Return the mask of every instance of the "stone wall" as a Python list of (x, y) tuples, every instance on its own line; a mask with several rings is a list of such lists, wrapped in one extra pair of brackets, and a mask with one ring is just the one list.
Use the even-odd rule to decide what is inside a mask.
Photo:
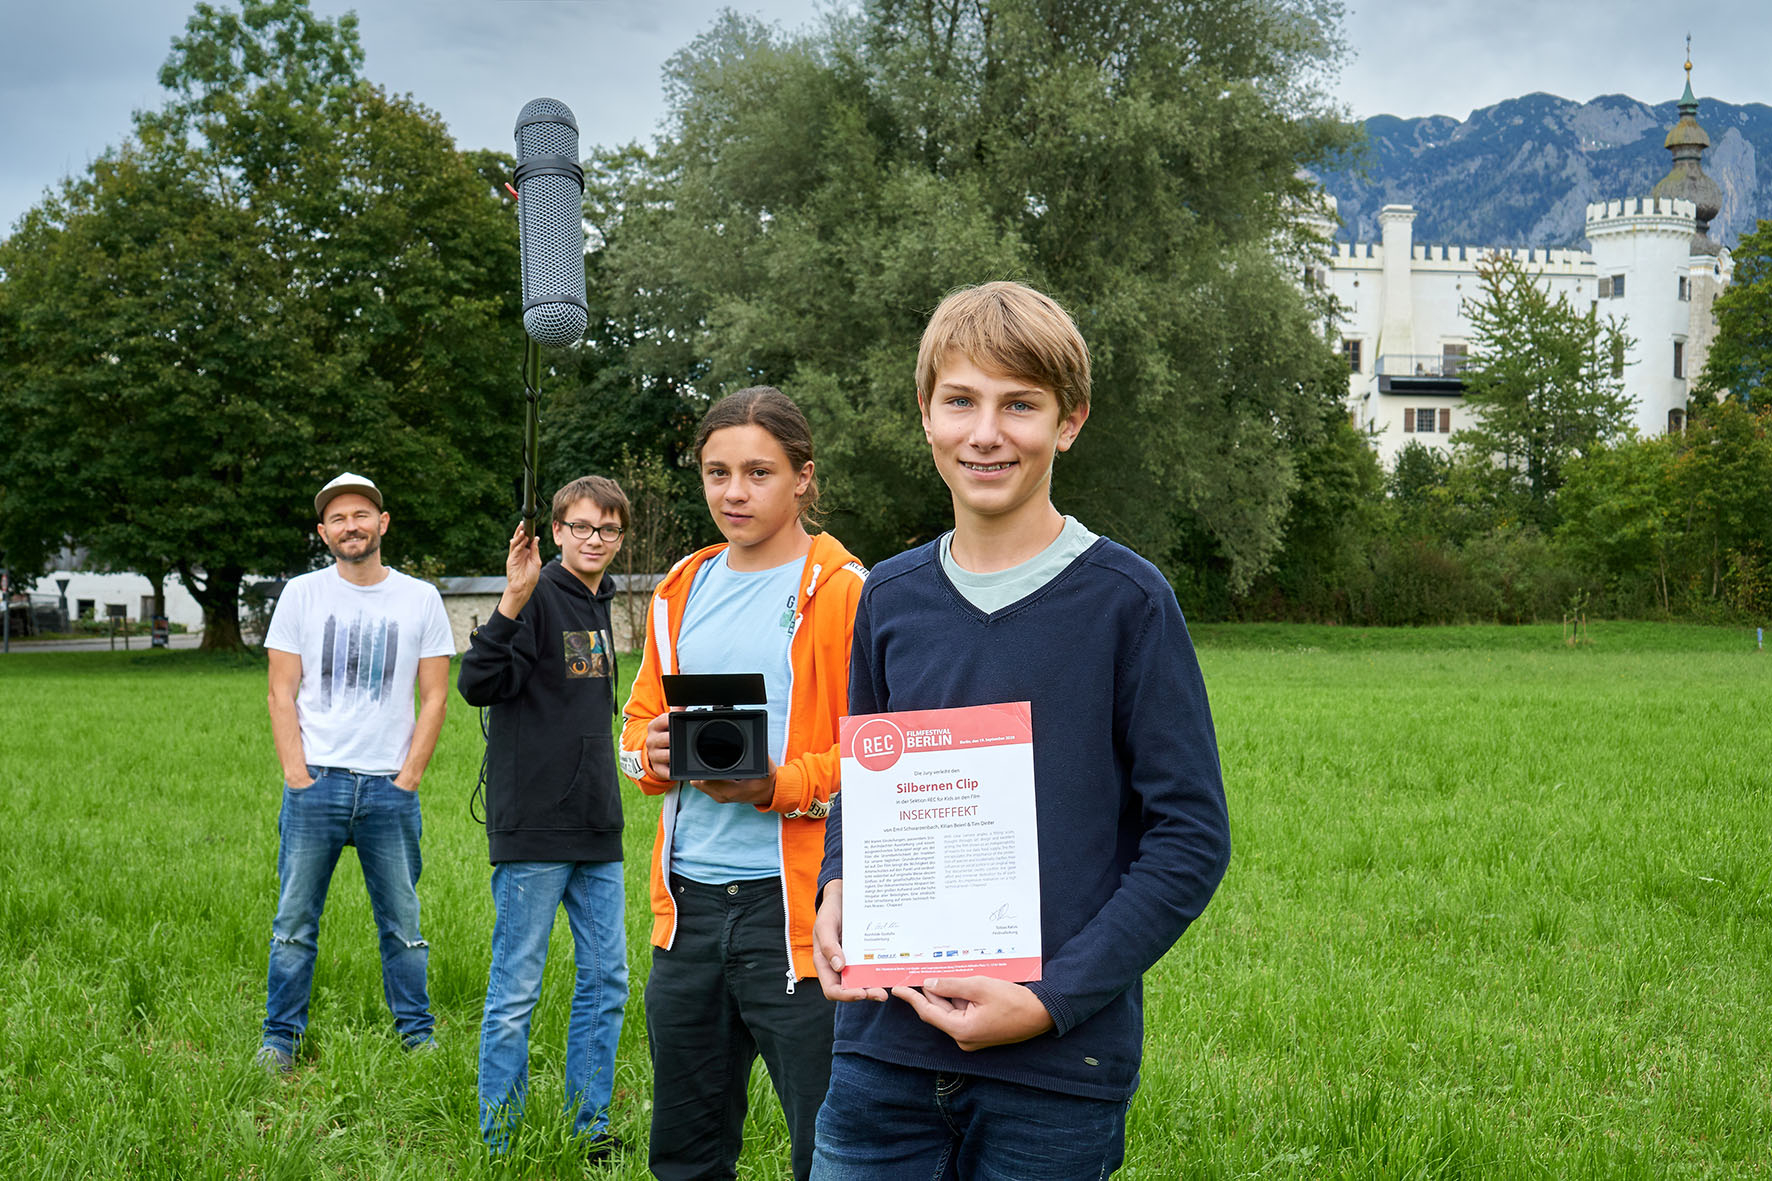
[[(643, 641), (645, 618), (652, 591), (660, 576), (635, 575), (628, 586), (629, 576), (616, 576), (617, 590), (611, 602), (612, 625), (616, 650), (623, 652), (638, 651)], [(473, 628), (486, 621), (496, 610), (502, 590), (483, 589), (452, 591), (445, 585), (443, 599), (453, 634), (457, 653), (465, 651)], [(475, 582), (488, 582), (493, 580), (479, 579)]]

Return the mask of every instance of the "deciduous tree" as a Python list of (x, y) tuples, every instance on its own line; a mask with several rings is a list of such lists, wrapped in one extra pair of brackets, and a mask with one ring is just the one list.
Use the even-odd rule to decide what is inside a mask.
[(1718, 297), (1713, 307), (1717, 328), (1703, 371), (1695, 387), (1694, 412), (1701, 412), (1705, 402), (1721, 396), (1756, 407), (1772, 403), (1772, 221), (1762, 220), (1754, 231), (1741, 237), (1733, 254), (1734, 271), (1726, 289)]
[(1631, 399), (1624, 389), (1622, 364), (1630, 343), (1622, 321), (1575, 309), (1563, 294), (1552, 298), (1547, 287), (1512, 254), (1491, 255), (1478, 264), (1479, 293), (1465, 305), (1471, 322), (1471, 356), (1463, 371), (1466, 403), (1477, 423), (1453, 435), (1453, 441), (1474, 461), (1490, 460), (1495, 495), (1529, 523), (1548, 529), (1556, 522), (1554, 501), (1569, 462), (1625, 435), (1629, 427)]
[(205, 609), (205, 646), (238, 645), (238, 587), (246, 573), (301, 570), (320, 557), (307, 506), (320, 483), (348, 467), (383, 485), (395, 520), (386, 548), (406, 566), (496, 569), (507, 470), (513, 466), (520, 338), (514, 335), (516, 250), (509, 212), (495, 191), (509, 163), (493, 155), (458, 153), (436, 115), (363, 79), (355, 18), (318, 19), (302, 0), (246, 0), (238, 11), (200, 3), (159, 76), (169, 101), (136, 117), (135, 135), (29, 213), (0, 249), (0, 417), (17, 429), (0, 448), (0, 541), (12, 555), (42, 555), (68, 540), (88, 546), (95, 561), (118, 568), (175, 567)]
[(1712, 407), (1689, 423), (1685, 432), (1607, 447), (1572, 464), (1564, 496), (1561, 538), (1585, 563), (1628, 592), (1632, 584), (1650, 584), (1656, 604), (1663, 612), (1764, 609), (1767, 553), (1772, 547), (1772, 408), (1753, 410), (1731, 401)]
[(947, 290), (995, 278), (1021, 278), (1053, 293), (1073, 312), (1094, 353), (1096, 398), (1090, 425), (1055, 473), (1060, 505), (1174, 570), (1188, 537), (1204, 537), (1224, 579), (1239, 589), (1274, 558), (1297, 479), (1293, 457), (1322, 434), (1325, 399), (1321, 306), (1296, 281), (1304, 232), (1294, 213), (1311, 193), (1299, 170), (1346, 137), (1320, 87), (1336, 56), (1336, 6), (1301, 0), (1046, 0), (875, 0), (807, 35), (791, 37), (730, 14), (673, 60), (667, 73), (672, 112), (668, 133), (626, 184), (606, 275), (650, 329), (637, 348), (636, 371), (679, 374), (695, 398), (763, 380), (783, 385), (809, 408), (840, 534), (871, 560), (933, 534), (947, 521), (947, 496), (930, 470), (913, 400), (914, 360), (922, 324)]

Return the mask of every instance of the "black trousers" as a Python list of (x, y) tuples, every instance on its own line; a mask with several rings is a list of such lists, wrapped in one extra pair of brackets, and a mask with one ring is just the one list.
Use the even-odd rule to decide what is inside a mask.
[(655, 948), (645, 994), (647, 1031), (655, 1080), (648, 1165), (661, 1181), (730, 1181), (735, 1177), (747, 1107), (747, 1088), (753, 1061), (760, 1052), (787, 1120), (795, 1181), (805, 1181), (810, 1172), (816, 1115), (829, 1085), (834, 1004), (825, 999), (815, 977), (794, 981), (792, 994), (780, 878), (712, 885), (673, 876), (670, 887), (679, 915), (672, 948)]

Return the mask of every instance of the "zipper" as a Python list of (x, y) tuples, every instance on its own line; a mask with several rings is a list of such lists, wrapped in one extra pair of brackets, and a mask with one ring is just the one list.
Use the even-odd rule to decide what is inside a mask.
[[(785, 850), (785, 818), (778, 815), (778, 860), (780, 864), (784, 915), (783, 939), (787, 960), (786, 981), (786, 995), (795, 995), (796, 979), (791, 931), (791, 913), (789, 903), (789, 879)], [(794, 694), (793, 689), (792, 656), (793, 645), (805, 616), (802, 612), (796, 614), (790, 634), (790, 679), (787, 710), (784, 720), (784, 757), (786, 753), (786, 743), (791, 734)]]
[[(670, 885), (671, 846), (674, 840), (674, 823), (681, 785), (674, 782), (664, 795), (660, 817), (661, 843), (658, 870), (662, 880), (664, 894), (671, 909), (670, 931), (664, 948), (669, 951), (673, 947), (680, 917), (680, 912)], [(652, 619), (648, 639), (655, 645), (660, 657), (660, 672), (676, 672), (674, 645), (669, 629), (669, 602), (655, 591), (651, 613)]]
[(786, 995), (795, 995), (797, 979), (793, 959), (793, 949), (791, 939), (791, 919), (788, 907), (789, 880), (786, 872), (785, 857), (785, 842), (783, 831), (785, 819), (778, 819), (778, 852), (781, 858), (782, 866), (781, 886), (784, 911), (783, 938), (787, 958), (786, 981)]
[[(787, 964), (786, 971), (786, 995), (795, 995), (797, 980), (793, 955), (789, 893), (789, 879), (785, 848), (785, 818), (778, 815), (778, 857), (781, 869), (781, 884), (784, 915), (783, 938)], [(794, 696), (793, 648), (804, 619), (806, 605), (815, 590), (823, 565), (814, 563), (810, 577), (798, 603), (800, 610), (796, 613), (790, 632), (789, 648), (790, 664), (790, 676), (787, 711), (784, 720), (784, 757), (787, 743), (791, 740)]]

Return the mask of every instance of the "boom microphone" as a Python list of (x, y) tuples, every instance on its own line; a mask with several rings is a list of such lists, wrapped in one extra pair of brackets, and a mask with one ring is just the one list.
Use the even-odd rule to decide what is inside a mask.
[(578, 156), (579, 130), (573, 114), (565, 104), (550, 98), (537, 98), (523, 106), (514, 129), (515, 138), (524, 328), (531, 340), (540, 345), (563, 348), (581, 340), (588, 324), (582, 202), (585, 181)]

